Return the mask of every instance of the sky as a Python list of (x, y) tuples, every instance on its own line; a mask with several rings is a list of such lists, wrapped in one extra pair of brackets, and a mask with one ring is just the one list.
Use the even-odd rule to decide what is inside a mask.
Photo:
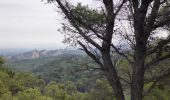
[[(56, 9), (53, 5), (47, 4), (46, 4), (40, 0), (0, 0), (0, 48), (36, 48), (34, 49), (43, 48), (47, 49), (56, 48), (64, 48), (68, 46), (64, 44), (62, 42), (64, 35), (57, 31), (60, 27), (61, 17), (55, 10)], [(89, 4), (94, 7), (94, 1), (92, 0), (69, 0), (75, 3), (77, 2), (81, 2), (84, 4)]]

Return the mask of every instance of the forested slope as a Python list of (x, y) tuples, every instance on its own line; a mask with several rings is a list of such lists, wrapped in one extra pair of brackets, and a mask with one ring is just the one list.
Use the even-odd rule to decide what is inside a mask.
[[(2, 80), (1, 84), (2, 82), (8, 88), (1, 91), (9, 91), (1, 93), (7, 97), (14, 96), (18, 100), (18, 96), (22, 96), (17, 93), (25, 92), (21, 95), (29, 95), (29, 91), (35, 91), (39, 94), (38, 98), (48, 98), (54, 100), (114, 100), (114, 94), (103, 73), (99, 70), (97, 65), (93, 62), (87, 56), (77, 55), (60, 55), (56, 57), (47, 57), (34, 59), (24, 60), (10, 61), (5, 63), (5, 67), (15, 70), (15, 72), (8, 69), (5, 71), (2, 67), (1, 72), (3, 74), (1, 79), (9, 79), (6, 83), (13, 83), (12, 90), (11, 87)], [(169, 82), (170, 84), (169, 77), (168, 73), (167, 76), (162, 78), (160, 82), (155, 85), (152, 90), (143, 95), (145, 96), (144, 100), (168, 100), (170, 99), (169, 95), (170, 91)], [(167, 72), (168, 67), (165, 65), (169, 65), (169, 60), (165, 61), (165, 62), (158, 64), (157, 69), (155, 69), (153, 73), (148, 70), (145, 77), (151, 79), (157, 76), (153, 76), (156, 75)], [(117, 70), (121, 70), (119, 74), (120, 74), (121, 78), (128, 80), (130, 79), (128, 76), (129, 67), (127, 62), (120, 58), (117, 62), (117, 66), (118, 66)], [(149, 81), (144, 85), (144, 90), (148, 90), (154, 83), (154, 81)], [(126, 94), (127, 100), (129, 99), (130, 92), (128, 90), (129, 86), (124, 84), (124, 89), (127, 89)], [(48, 95), (47, 91), (57, 91), (51, 96)], [(61, 89), (62, 93), (58, 92), (58, 87), (62, 87)], [(164, 71), (159, 69), (165, 67)], [(50, 89), (52, 90), (46, 90), (46, 87)], [(122, 81), (122, 85), (126, 82)], [(70, 96), (70, 91), (73, 92)], [(28, 96), (28, 100), (31, 100)], [(27, 84), (26, 86), (22, 84)], [(2, 85), (2, 90), (4, 85)], [(66, 89), (71, 88), (71, 90)], [(38, 100), (37, 98), (34, 100)], [(44, 99), (39, 99), (42, 100)]]

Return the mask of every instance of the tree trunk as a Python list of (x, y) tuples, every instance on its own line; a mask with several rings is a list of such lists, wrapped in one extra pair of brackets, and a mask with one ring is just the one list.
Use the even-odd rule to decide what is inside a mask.
[(134, 61), (134, 65), (132, 78), (131, 91), (131, 100), (142, 100), (143, 91), (144, 79), (144, 72), (145, 72), (144, 68), (144, 64), (146, 51), (146, 47), (144, 43), (144, 41), (139, 41), (141, 42), (137, 43), (135, 50)]
[(114, 91), (116, 96), (116, 100), (125, 100), (123, 92), (122, 85), (121, 84), (115, 68), (115, 65), (114, 67), (110, 56), (110, 52), (104, 52), (103, 54), (102, 52), (102, 57), (104, 65), (104, 69), (107, 77), (109, 81), (111, 86), (112, 86), (113, 90)]

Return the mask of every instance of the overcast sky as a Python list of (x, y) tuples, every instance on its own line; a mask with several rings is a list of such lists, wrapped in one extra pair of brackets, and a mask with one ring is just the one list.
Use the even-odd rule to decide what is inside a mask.
[[(55, 12), (55, 8), (51, 5), (47, 4), (45, 4), (39, 0), (0, 0), (0, 48), (62, 48), (67, 47), (62, 43), (63, 37), (64, 36), (57, 31), (57, 30), (60, 26), (59, 25), (60, 16)], [(71, 0), (75, 2), (80, 1), (86, 3), (88, 2), (92, 7), (94, 4), (92, 0)]]

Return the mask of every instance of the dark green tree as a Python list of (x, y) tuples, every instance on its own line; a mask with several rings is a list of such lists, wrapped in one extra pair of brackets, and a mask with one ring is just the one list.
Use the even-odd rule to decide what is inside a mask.
[[(170, 57), (169, 46), (170, 38), (169, 34), (165, 39), (161, 39), (155, 42), (155, 36), (161, 29), (165, 30), (169, 28), (170, 22), (170, 17), (168, 9), (169, 1), (167, 0), (122, 0), (118, 1), (112, 0), (100, 0), (102, 5), (102, 9), (92, 9), (87, 6), (81, 6), (79, 3), (76, 7), (69, 2), (62, 0), (47, 0), (53, 3), (59, 7), (64, 15), (64, 18), (68, 20), (69, 23), (64, 23), (63, 28), (65, 32), (67, 37), (65, 42), (68, 42), (74, 45), (79, 44), (88, 55), (98, 64), (105, 74), (110, 84), (115, 92), (116, 100), (125, 100), (124, 96), (123, 89), (120, 79), (121, 79), (116, 68), (116, 63), (114, 63), (111, 54), (112, 50), (117, 53), (123, 57), (127, 60), (132, 69), (131, 78), (130, 82), (125, 81), (130, 84), (131, 88), (131, 100), (142, 100), (143, 94), (143, 88), (145, 80), (144, 77), (145, 72), (159, 62), (166, 60)], [(125, 52), (124, 48), (115, 45), (113, 41), (114, 39), (118, 39), (121, 38), (120, 44), (125, 44), (130, 50), (129, 52)], [(121, 26), (121, 22), (127, 23), (131, 23), (126, 25), (131, 27), (126, 31), (125, 27)]]

